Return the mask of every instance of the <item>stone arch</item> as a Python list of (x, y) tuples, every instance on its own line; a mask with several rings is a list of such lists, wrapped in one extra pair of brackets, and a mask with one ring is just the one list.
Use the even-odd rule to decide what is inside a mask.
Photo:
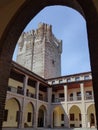
[(76, 105), (70, 104), (68, 108), (68, 113), (69, 113), (71, 108), (74, 106), (78, 107), (81, 111), (81, 105), (79, 104), (74, 104)]
[(13, 99), (14, 99), (18, 102), (20, 110), (22, 109), (22, 99), (18, 97), (12, 95), (8, 95), (6, 99), (6, 100), (5, 104), (8, 100)]
[(88, 127), (93, 128), (97, 127), (96, 126), (96, 119), (95, 108), (94, 104), (92, 104), (88, 106), (87, 111), (87, 117)]
[(19, 127), (20, 113), (20, 108), (21, 110), (20, 105), (20, 104), (18, 100), (15, 98), (11, 98), (7, 100), (5, 106), (5, 111), (7, 111), (7, 116), (6, 114), (7, 118), (6, 116), (7, 119), (3, 122), (3, 127)]
[[(52, 117), (50, 118), (53, 118), (52, 126), (55, 127), (65, 127), (63, 126), (68, 127), (66, 126), (65, 125), (65, 120), (64, 122), (65, 119), (64, 118), (68, 116), (62, 106), (58, 105), (60, 106), (55, 106), (52, 111)], [(68, 118), (66, 118), (67, 123), (68, 122)]]
[(43, 105), (41, 105), (38, 110), (38, 127), (46, 127), (47, 125), (47, 110), (45, 106)]
[[(0, 114), (1, 115), (0, 122), (0, 126), (2, 126), (2, 120), (3, 116), (2, 114), (4, 107), (5, 98), (3, 97), (6, 97), (7, 86), (10, 70), (11, 61), (13, 52), (19, 36), (24, 28), (31, 19), (42, 9), (47, 6), (54, 5), (63, 5), (67, 6), (70, 5), (70, 7), (71, 7), (78, 10), (78, 11), (82, 12), (81, 9), (82, 8), (86, 19), (88, 32), (89, 43), (90, 55), (92, 68), (93, 80), (93, 84), (95, 93), (95, 104), (96, 108), (98, 111), (97, 94), (97, 87), (98, 81), (97, 79), (98, 75), (98, 71), (95, 70), (98, 68), (98, 64), (96, 60), (97, 58), (98, 60), (98, 52), (97, 50), (98, 46), (97, 44), (98, 40), (97, 36), (98, 32), (98, 25), (97, 27), (98, 19), (98, 3), (92, 0), (91, 1), (87, 0), (84, 1), (80, 0), (76, 1), (70, 0), (67, 1), (63, 0), (51, 0), (53, 1), (47, 0), (47, 1), (45, 0), (41, 1), (37, 0), (33, 4), (32, 0), (28, 1), (24, 1), (19, 8), (18, 5), (16, 11), (14, 12), (13, 17), (10, 17), (10, 22), (8, 21), (5, 25), (5, 27), (2, 27), (1, 40), (0, 43), (0, 77), (1, 81), (0, 82), (0, 87), (2, 88), (2, 92), (0, 92), (1, 97), (0, 100), (2, 108), (1, 107)], [(4, 14), (2, 10), (1, 14), (7, 15), (7, 13)], [(2, 21), (3, 19), (0, 21), (3, 23), (5, 21)], [(98, 115), (97, 111), (96, 111), (97, 116)], [(4, 4), (2, 1), (1, 4), (3, 3)], [(80, 8), (79, 6), (80, 3)], [(15, 6), (16, 8), (16, 5), (14, 5)], [(1, 27), (2, 25), (1, 23)], [(9, 55), (6, 55), (7, 54)]]
[(69, 118), (70, 122), (70, 127), (81, 127), (82, 123), (81, 125), (82, 121), (81, 123), (81, 112), (80, 108), (76, 105), (74, 105), (70, 108), (69, 112), (69, 116), (70, 120)]
[(25, 114), (24, 121), (25, 119), (24, 123), (24, 127), (33, 127), (34, 125), (34, 106), (32, 102), (30, 102), (26, 104), (25, 107)]

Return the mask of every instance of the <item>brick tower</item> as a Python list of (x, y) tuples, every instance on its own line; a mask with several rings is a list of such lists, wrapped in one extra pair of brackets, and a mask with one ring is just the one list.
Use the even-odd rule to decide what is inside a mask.
[(61, 76), (61, 61), (62, 45), (62, 41), (57, 39), (53, 34), (52, 31), (52, 26), (47, 24), (41, 23), (38, 25), (38, 29), (30, 31), (31, 32), (23, 32), (19, 39), (18, 44), (18, 49), (17, 62), (27, 68), (33, 72), (46, 79), (49, 78), (51, 78)]

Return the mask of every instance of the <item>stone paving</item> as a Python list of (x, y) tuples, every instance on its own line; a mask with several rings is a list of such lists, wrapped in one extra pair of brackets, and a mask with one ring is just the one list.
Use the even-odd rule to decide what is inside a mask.
[(2, 128), (2, 130), (97, 130), (97, 128), (21, 128), (23, 129), (15, 128)]

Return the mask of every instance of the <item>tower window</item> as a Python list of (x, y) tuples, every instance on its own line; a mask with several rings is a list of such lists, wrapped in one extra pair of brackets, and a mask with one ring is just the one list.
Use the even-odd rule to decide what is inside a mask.
[(55, 61), (53, 59), (52, 62), (53, 66), (55, 63)]

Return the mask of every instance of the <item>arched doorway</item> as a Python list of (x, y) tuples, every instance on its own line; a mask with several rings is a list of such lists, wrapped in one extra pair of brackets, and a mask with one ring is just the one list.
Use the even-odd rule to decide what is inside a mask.
[(79, 107), (75, 105), (74, 105), (70, 108), (69, 112), (70, 118), (70, 127), (81, 127), (82, 126), (81, 121), (81, 111)]
[[(0, 96), (1, 96), (0, 100), (1, 104), (0, 115), (1, 115), (0, 122), (0, 126), (2, 127), (3, 114), (4, 105), (6, 94), (8, 81), (10, 70), (11, 60), (13, 52), (19, 36), (22, 31), (29, 21), (43, 8), (47, 6), (54, 5), (65, 5), (65, 6), (69, 5), (74, 8), (81, 12), (80, 10), (83, 9), (84, 13), (86, 18), (88, 31), (89, 45), (91, 61), (93, 78), (93, 83), (95, 95), (95, 104), (96, 108), (98, 111), (98, 107), (97, 98), (98, 98), (97, 94), (97, 90), (98, 78), (97, 80), (98, 75), (98, 71), (96, 71), (98, 67), (98, 63), (97, 63), (96, 59), (98, 59), (98, 49), (97, 51), (98, 45), (97, 46), (98, 40), (98, 35), (97, 37), (98, 31), (98, 5), (97, 1), (92, 1), (94, 0), (89, 1), (89, 0), (82, 1), (82, 0), (75, 1), (69, 0), (71, 1), (60, 0), (62, 1), (56, 0), (51, 0), (53, 1), (47, 0), (49, 1), (44, 0), (42, 1), (36, 0), (36, 2), (32, 2), (32, 0), (30, 1), (22, 1), (22, 3), (18, 4), (17, 3), (16, 1), (12, 1), (15, 2), (13, 6), (9, 6), (9, 4), (13, 5), (11, 4), (11, 2), (8, 4), (8, 3), (1, 1), (1, 6), (2, 8), (0, 13), (4, 15), (1, 15), (2, 19), (0, 20), (2, 24), (1, 25), (1, 32), (0, 37), (1, 35), (0, 48), (0, 80), (1, 78), (0, 85), (2, 91), (0, 91)], [(9, 9), (7, 12), (6, 10), (10, 7), (13, 7), (14, 10), (10, 12), (11, 13), (13, 14), (9, 15)], [(96, 112), (97, 116), (98, 114), (96, 110)], [(80, 4), (79, 6), (76, 4)], [(97, 117), (98, 119), (98, 116), (95, 117)]]
[(20, 105), (18, 101), (14, 98), (10, 98), (12, 99), (7, 100), (5, 106), (4, 116), (3, 127), (9, 127), (7, 128), (12, 127), (19, 127), (18, 124), (19, 126), (20, 116)]
[(28, 103), (25, 108), (25, 118), (24, 127), (33, 127), (34, 119), (34, 108), (32, 104), (30, 103)]
[(62, 107), (60, 106), (56, 106), (53, 111), (53, 127), (64, 127), (65, 125), (64, 119), (65, 115), (65, 113)]
[(44, 127), (48, 124), (47, 123), (46, 117), (47, 119), (47, 113), (46, 108), (43, 104), (42, 106), (40, 106), (38, 113), (38, 127)]
[(89, 106), (87, 110), (88, 122), (88, 127), (93, 128), (97, 127), (96, 126), (96, 119), (95, 112), (95, 108), (94, 104), (93, 104)]

